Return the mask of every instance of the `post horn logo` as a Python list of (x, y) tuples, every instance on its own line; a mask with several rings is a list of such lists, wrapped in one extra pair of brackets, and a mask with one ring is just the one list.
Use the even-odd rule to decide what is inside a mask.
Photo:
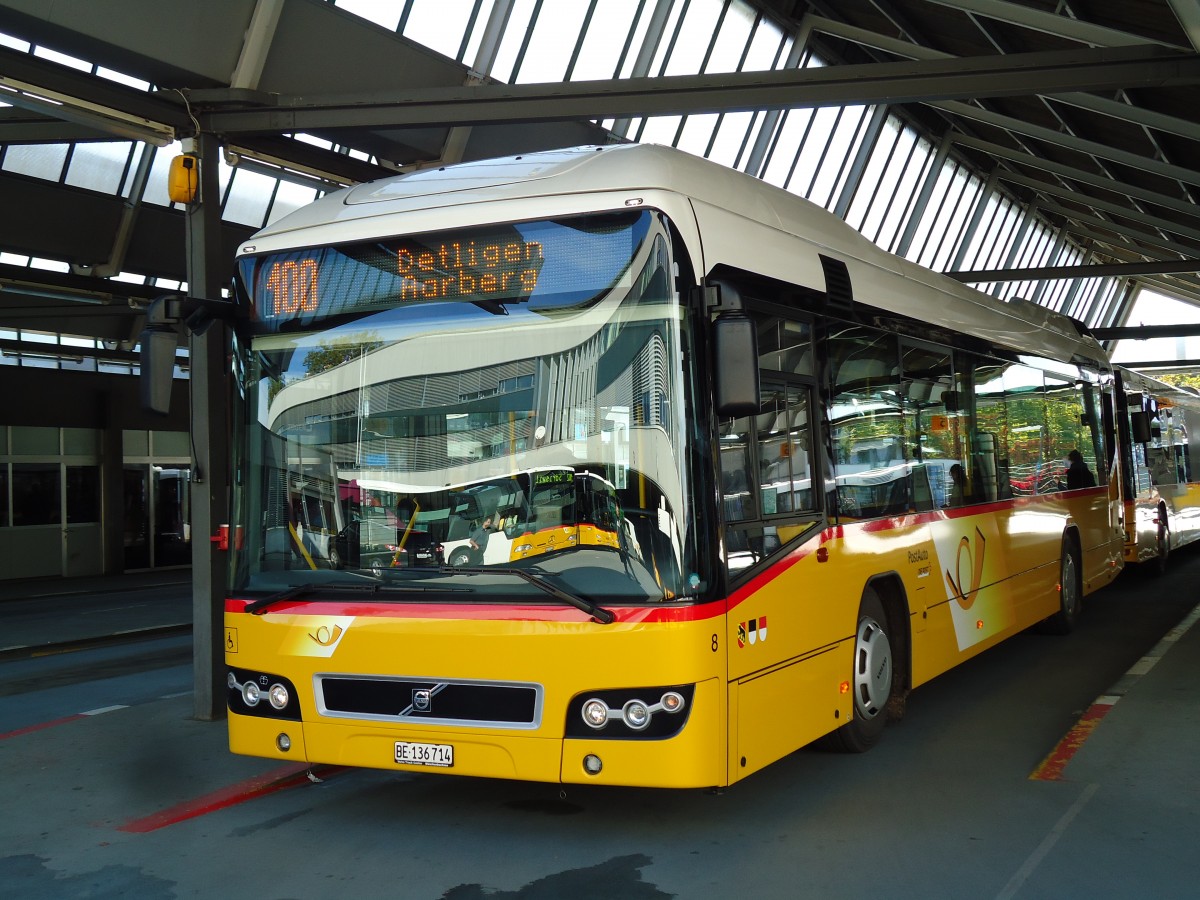
[(339, 640), (343, 633), (341, 626), (335, 624), (332, 629), (328, 626), (322, 625), (314, 632), (310, 632), (308, 636), (317, 643), (322, 646), (327, 647), (334, 645)]
[[(955, 560), (954, 573), (947, 569), (945, 573), (947, 582), (956, 600), (962, 609), (968, 610), (973, 606), (981, 585), (986, 545), (986, 539), (977, 527), (975, 547), (972, 551), (970, 537), (963, 536), (958, 546)], [(965, 572), (971, 579), (969, 591), (963, 576)]]

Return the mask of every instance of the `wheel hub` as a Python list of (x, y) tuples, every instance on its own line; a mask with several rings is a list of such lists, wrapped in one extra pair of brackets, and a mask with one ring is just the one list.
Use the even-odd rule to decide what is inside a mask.
[(889, 696), (892, 678), (892, 662), (890, 646), (886, 633), (878, 623), (868, 618), (860, 623), (856, 641), (855, 690), (856, 711), (865, 718), (873, 718), (882, 712)]

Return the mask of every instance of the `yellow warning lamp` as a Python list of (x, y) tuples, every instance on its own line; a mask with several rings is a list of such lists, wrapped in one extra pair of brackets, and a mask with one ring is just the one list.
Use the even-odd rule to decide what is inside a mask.
[(199, 184), (199, 160), (197, 156), (190, 154), (185, 154), (174, 157), (171, 161), (168, 176), (168, 194), (171, 201), (179, 203), (192, 203), (197, 199)]

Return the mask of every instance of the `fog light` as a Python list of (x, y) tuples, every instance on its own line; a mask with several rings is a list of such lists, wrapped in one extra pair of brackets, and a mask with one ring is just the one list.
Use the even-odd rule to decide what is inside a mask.
[(623, 720), (628, 727), (634, 730), (642, 730), (648, 726), (651, 716), (649, 710), (644, 702), (635, 699), (627, 702), (624, 706), (622, 712)]
[(289, 701), (288, 690), (281, 684), (277, 683), (272, 685), (269, 691), (269, 701), (272, 707), (277, 710), (281, 710), (285, 709)]
[(583, 766), (587, 774), (592, 775), (597, 775), (601, 772), (603, 765), (601, 759), (597, 756), (593, 754), (587, 754), (583, 760)]
[(292, 742), (291, 741), (290, 736), (285, 733), (280, 733), (276, 739), (277, 748), (282, 752), (286, 752), (290, 751)]
[(261, 698), (261, 694), (257, 685), (251, 681), (248, 681), (242, 685), (242, 696), (246, 705), (252, 707), (257, 705)]
[(602, 701), (598, 699), (590, 699), (584, 705), (582, 709), (582, 715), (584, 720), (587, 725), (594, 729), (602, 729), (607, 723), (609, 710), (606, 704)]

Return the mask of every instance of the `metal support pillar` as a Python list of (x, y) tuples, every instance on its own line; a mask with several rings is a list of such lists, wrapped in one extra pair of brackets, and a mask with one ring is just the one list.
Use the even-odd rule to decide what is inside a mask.
[[(202, 721), (223, 718), (226, 712), (223, 649), (223, 611), (226, 592), (227, 557), (210, 539), (229, 518), (229, 430), (227, 418), (228, 396), (228, 328), (218, 319), (202, 334), (190, 335), (190, 394), (191, 432), (195, 456), (191, 486), (192, 530), (194, 715)], [(190, 296), (219, 299), (221, 295), (221, 274), (228, 267), (220, 257), (219, 141), (214, 134), (201, 134), (196, 138), (200, 177), (199, 199), (186, 209), (187, 275)]]

